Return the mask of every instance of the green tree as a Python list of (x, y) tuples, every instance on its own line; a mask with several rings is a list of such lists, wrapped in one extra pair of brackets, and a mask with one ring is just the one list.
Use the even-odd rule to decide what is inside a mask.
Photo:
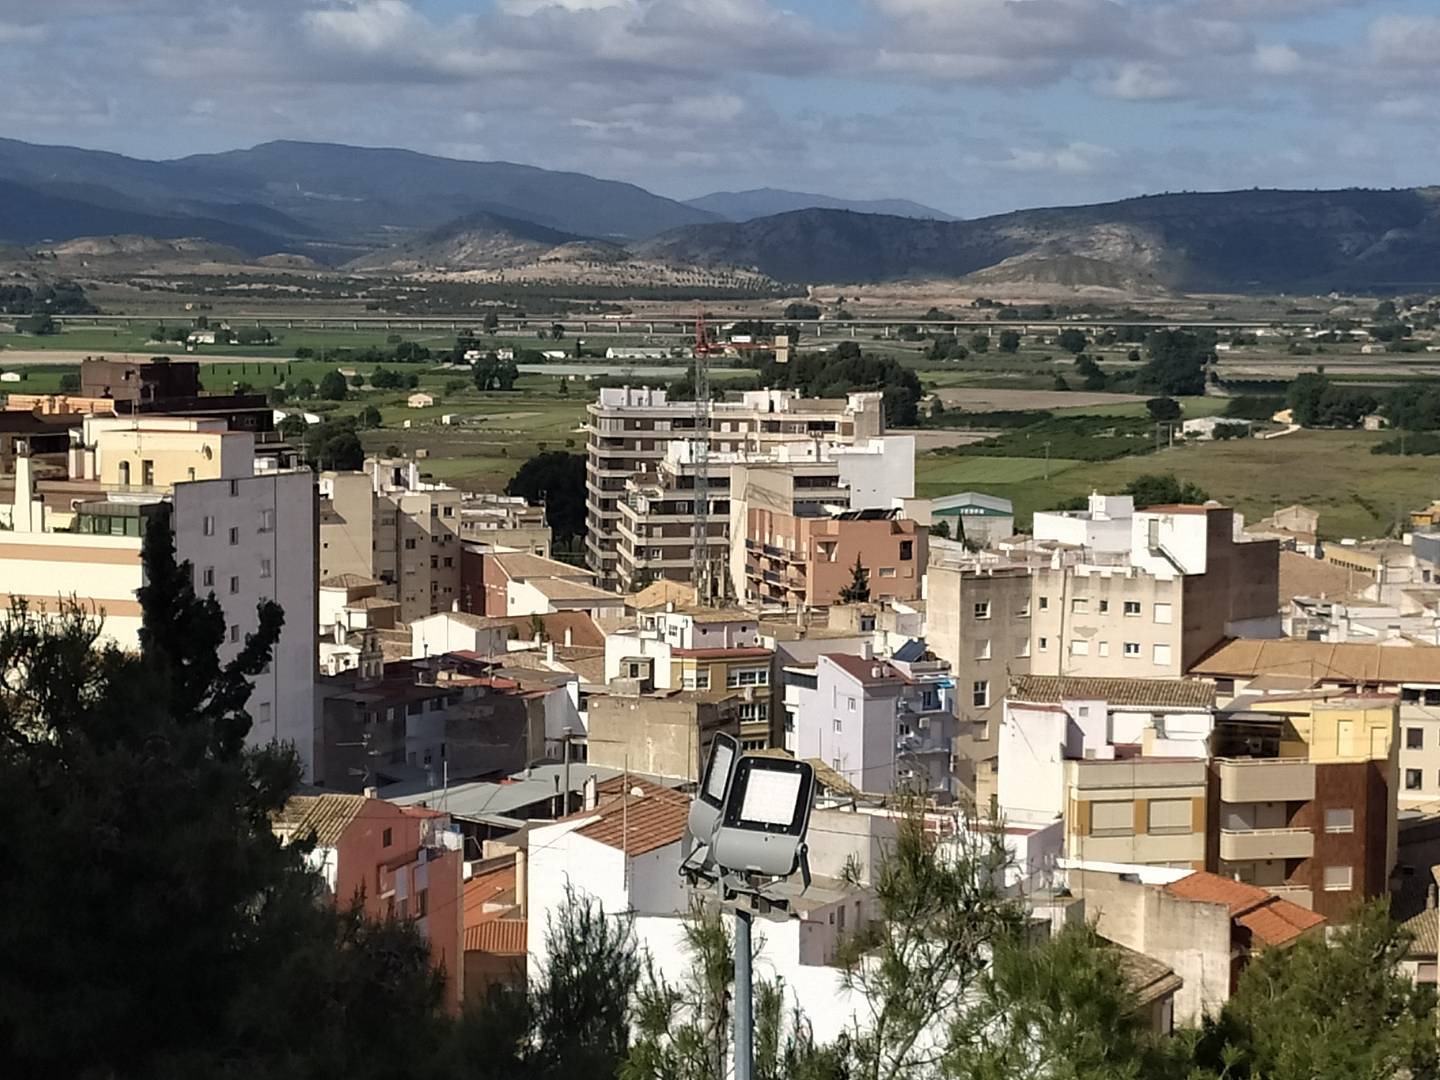
[(1360, 908), (1346, 925), (1335, 928), (1330, 938), (1309, 935), (1285, 949), (1265, 950), (1247, 966), (1218, 1020), (1206, 1025), (1195, 1054), (1206, 1075), (1247, 1080), (1308, 1080), (1325, 1077), (1385, 1080), (1396, 1077), (1433, 1078), (1440, 1074), (1440, 1047), (1437, 1043), (1434, 987), (1414, 984), (1399, 968), (1410, 939), (1390, 917), (1384, 900)]
[(365, 384), (365, 375), (357, 372), (348, 379), (349, 386), (356, 389), (362, 388)]
[(561, 451), (545, 451), (525, 461), (507, 484), (505, 491), (508, 495), (524, 497), (529, 503), (545, 505), (547, 522), (557, 540), (570, 540), (585, 533), (585, 456)]
[(1132, 497), (1137, 508), (1143, 508), (1160, 505), (1197, 504), (1204, 503), (1208, 498), (1208, 494), (1194, 483), (1178, 481), (1173, 473), (1144, 474), (1135, 478), (1124, 490)]
[(61, 393), (67, 393), (71, 394), (79, 392), (81, 385), (80, 376), (78, 372), (67, 372), (61, 375), (58, 388)]
[(493, 353), (488, 353), (474, 364), (473, 372), (476, 388), (482, 391), (513, 391), (519, 375), (518, 366), (513, 359), (500, 359)]
[(1068, 328), (1061, 331), (1058, 336), (1057, 341), (1060, 348), (1075, 355), (1084, 352), (1088, 344), (1088, 339), (1084, 331), (1073, 328)]
[(968, 340), (969, 348), (976, 353), (985, 353), (989, 350), (990, 340), (989, 335), (981, 332), (977, 332), (972, 334)]
[[(399, 1074), (407, 1057), (433, 1054), (440, 1031), (439, 989), (424, 943), (404, 924), (377, 925), (322, 900), (320, 879), (305, 869), (306, 842), (282, 847), (269, 824), (299, 781), (298, 763), (290, 747), (247, 748), (249, 682), (267, 666), (284, 624), (280, 608), (267, 601), (257, 611), (256, 629), (229, 660), (220, 659), (228, 637), (225, 614), (215, 600), (195, 597), (190, 565), (176, 562), (168, 505), (149, 519), (143, 550), (139, 651), (126, 652), (100, 638), (100, 625), (73, 606), (50, 619), (17, 604), (0, 626), (0, 812), (7, 826), (3, 880), (10, 916), (0, 928), (0, 1056), (16, 1076), (131, 1077), (319, 1076), (336, 1069), (368, 1078)], [(56, 859), (57, 844), (73, 857)]]
[(496, 312), (490, 310), (484, 317), (482, 324), (483, 331), (488, 334), (493, 334), (497, 332), (499, 325), (499, 320)]
[(349, 395), (345, 377), (337, 370), (330, 370), (322, 377), (318, 390), (320, 396), (326, 400), (343, 401)]
[(867, 602), (870, 596), (869, 579), (869, 572), (863, 565), (857, 552), (855, 564), (852, 568), (852, 577), (850, 582), (840, 590), (840, 600), (845, 603)]
[(1172, 398), (1162, 397), (1147, 400), (1145, 404), (1150, 417), (1157, 421), (1171, 421), (1178, 420), (1182, 414), (1182, 410), (1180, 404)]
[(382, 416), (378, 408), (373, 405), (367, 405), (359, 412), (358, 421), (360, 427), (369, 430), (381, 428), (383, 421)]
[(1138, 388), (1168, 396), (1191, 396), (1203, 394), (1205, 387), (1205, 365), (1214, 360), (1214, 331), (1201, 333), (1169, 329), (1151, 331), (1144, 340), (1148, 360), (1136, 377)]
[(999, 350), (1004, 353), (1013, 354), (1017, 352), (1021, 342), (1020, 333), (1014, 330), (1007, 329), (1000, 332), (998, 343)]
[(950, 539), (951, 531), (948, 521), (943, 519), (934, 520), (929, 528), (929, 535), (944, 539)]
[(784, 311), (784, 319), (789, 320), (800, 320), (811, 321), (818, 320), (821, 315), (820, 308), (814, 304), (796, 301), (788, 304)]

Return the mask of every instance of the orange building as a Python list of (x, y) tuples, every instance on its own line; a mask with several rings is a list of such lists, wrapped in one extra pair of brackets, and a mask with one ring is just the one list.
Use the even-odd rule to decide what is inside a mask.
[(870, 600), (910, 600), (919, 598), (928, 551), (926, 530), (894, 508), (845, 511), (828, 517), (801, 517), (765, 509), (748, 510), (745, 543), (745, 599), (790, 607), (827, 607), (841, 601), (841, 591), (853, 581), (856, 559), (867, 572)]

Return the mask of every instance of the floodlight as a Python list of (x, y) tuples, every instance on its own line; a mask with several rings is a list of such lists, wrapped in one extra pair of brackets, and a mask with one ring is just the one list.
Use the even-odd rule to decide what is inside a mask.
[(728, 734), (717, 733), (714, 737), (696, 798), (692, 800), (688, 815), (684, 848), (686, 864), (698, 872), (709, 863), (709, 848), (720, 822), (740, 749), (738, 741)]
[(710, 854), (714, 864), (727, 871), (781, 877), (793, 874), (800, 865), (804, 838), (813, 801), (814, 769), (806, 762), (787, 759), (747, 756), (738, 761), (719, 827), (715, 832)]

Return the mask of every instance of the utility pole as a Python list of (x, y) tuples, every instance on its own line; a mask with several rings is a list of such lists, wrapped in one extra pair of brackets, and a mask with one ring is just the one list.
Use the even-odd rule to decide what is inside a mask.
[(752, 1080), (753, 1064), (753, 984), (751, 968), (751, 937), (752, 913), (743, 906), (738, 904), (735, 909), (734, 960), (735, 1010), (734, 1023), (734, 1080)]
[(573, 727), (566, 725), (562, 731), (563, 753), (563, 799), (564, 815), (568, 815), (571, 811), (571, 742), (573, 734)]
[(1049, 477), (1050, 459), (1050, 454), (1051, 442), (1048, 440), (1043, 443), (1045, 454), (1044, 477), (1047, 481)]

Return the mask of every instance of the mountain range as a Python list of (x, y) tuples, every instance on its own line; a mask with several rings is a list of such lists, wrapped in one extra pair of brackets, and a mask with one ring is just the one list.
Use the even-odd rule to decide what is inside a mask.
[(273, 266), (320, 264), (376, 272), (499, 270), (514, 266), (584, 264), (592, 275), (621, 260), (636, 274), (648, 267), (686, 267), (762, 274), (780, 282), (859, 284), (910, 279), (964, 279), (996, 288), (1011, 284), (1149, 291), (1407, 290), (1440, 284), (1440, 189), (1176, 193), (1084, 206), (1033, 209), (961, 221), (904, 199), (863, 202), (771, 189), (714, 194), (682, 203), (626, 183), (508, 163), (459, 161), (407, 151), (300, 142), (270, 142), (245, 150), (151, 162), (97, 151), (0, 139), (0, 244), (55, 245), (82, 237), (124, 236), (212, 244)]

